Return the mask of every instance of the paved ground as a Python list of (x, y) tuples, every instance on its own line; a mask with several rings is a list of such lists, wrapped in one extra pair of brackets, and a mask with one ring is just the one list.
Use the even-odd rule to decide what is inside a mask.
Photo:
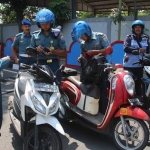
[[(111, 138), (108, 136), (96, 133), (88, 129), (86, 129), (79, 125), (74, 123), (63, 123), (62, 125), (66, 133), (66, 136), (61, 136), (63, 144), (63, 150), (118, 150), (115, 146)], [(2, 137), (0, 137), (0, 150), (22, 150), (22, 141), (15, 131), (11, 123), (8, 113), (7, 107), (7, 103), (8, 97), (12, 94), (6, 94), (4, 95), (3, 96), (3, 103), (4, 117), (3, 124), (1, 132), (2, 133)], [(8, 80), (2, 84), (2, 89), (4, 90), (8, 89), (13, 88), (13, 80), (10, 79)], [(15, 74), (11, 72), (7, 72), (6, 74), (5, 72), (5, 77), (13, 77), (16, 75)], [(148, 146), (143, 150), (149, 150), (150, 148), (150, 143), (148, 143)]]

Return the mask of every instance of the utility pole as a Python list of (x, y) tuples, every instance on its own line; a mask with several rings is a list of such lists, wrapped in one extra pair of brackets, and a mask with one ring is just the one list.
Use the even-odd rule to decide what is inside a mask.
[[(121, 32), (121, 21), (118, 21), (118, 40), (120, 40)], [(122, 0), (119, 0), (119, 15), (121, 15), (122, 4)]]
[(134, 20), (137, 20), (138, 15), (138, 11), (137, 7), (136, 0), (134, 0)]

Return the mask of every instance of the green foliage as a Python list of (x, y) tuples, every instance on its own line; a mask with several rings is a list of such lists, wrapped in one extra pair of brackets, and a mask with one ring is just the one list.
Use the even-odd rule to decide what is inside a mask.
[(5, 4), (10, 4), (12, 10), (13, 9), (16, 11), (20, 11), (21, 12), (27, 7), (26, 2), (26, 0), (0, 0), (0, 3)]
[(35, 21), (35, 18), (37, 13), (41, 8), (34, 6), (28, 6), (24, 11), (23, 13), (24, 19), (29, 19), (31, 21)]
[(109, 17), (109, 19), (110, 17), (116, 26), (116, 23), (120, 22), (124, 22), (125, 20), (124, 16), (122, 14), (123, 12), (120, 13), (118, 8), (114, 8), (113, 10), (112, 8), (112, 11)]
[(77, 18), (90, 18), (94, 17), (94, 14), (92, 12), (88, 12), (81, 11), (77, 12)]
[[(0, 16), (0, 20), (1, 19), (3, 23), (13, 23), (17, 22), (16, 12), (13, 10), (10, 4), (2, 4), (0, 7), (0, 14), (4, 14)], [(38, 12), (39, 8), (39, 7), (30, 6), (26, 8), (23, 12), (24, 19), (28, 19), (32, 21), (34, 21), (36, 13)]]
[(77, 18), (87, 18), (100, 17), (107, 17), (111, 14), (109, 12), (98, 14), (97, 13), (95, 17), (94, 14), (95, 13), (89, 12), (88, 12), (81, 11), (77, 12)]
[(56, 25), (62, 25), (64, 21), (69, 20), (71, 17), (71, 11), (68, 6), (69, 6), (69, 3), (65, 0), (51, 0), (49, 4), (49, 6), (50, 10), (54, 13), (56, 22)]
[(0, 7), (0, 14), (4, 14), (0, 16), (0, 20), (1, 19), (3, 23), (12, 23), (16, 22), (16, 14), (14, 10), (12, 10), (10, 5), (8, 4), (2, 4)]

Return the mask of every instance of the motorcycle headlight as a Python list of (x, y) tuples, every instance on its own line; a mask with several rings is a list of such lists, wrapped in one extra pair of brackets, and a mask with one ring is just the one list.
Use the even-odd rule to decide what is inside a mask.
[(52, 113), (57, 109), (58, 105), (58, 99), (56, 99), (50, 107), (49, 112), (50, 115)]
[(35, 97), (33, 92), (31, 91), (30, 90), (29, 95), (30, 97), (36, 110), (40, 112), (45, 115), (46, 113), (46, 109), (40, 101)]
[(132, 96), (134, 95), (135, 88), (135, 84), (133, 78), (129, 75), (125, 75), (123, 79), (124, 81), (125, 86), (128, 93)]

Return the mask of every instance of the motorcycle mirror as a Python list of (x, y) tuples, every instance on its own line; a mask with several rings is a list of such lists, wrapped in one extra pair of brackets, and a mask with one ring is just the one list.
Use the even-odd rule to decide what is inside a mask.
[(37, 52), (36, 48), (34, 48), (29, 46), (27, 47), (26, 48), (26, 52), (27, 54), (36, 58), (37, 58)]
[(139, 51), (137, 50), (133, 50), (132, 53), (134, 55), (139, 55)]

